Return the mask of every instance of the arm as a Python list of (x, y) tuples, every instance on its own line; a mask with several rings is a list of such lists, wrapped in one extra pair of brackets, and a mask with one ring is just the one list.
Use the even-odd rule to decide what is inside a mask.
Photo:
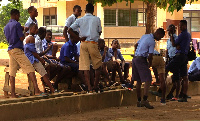
[(65, 61), (69, 63), (77, 63), (77, 62), (72, 60), (66, 56), (65, 57)]
[(36, 59), (37, 58), (44, 66), (45, 62), (43, 58), (40, 58), (39, 54), (35, 52), (32, 52), (32, 53)]
[(135, 49), (134, 51), (136, 51), (137, 47), (138, 47), (138, 43), (137, 43), (134, 45)]
[(19, 22), (16, 24), (17, 32), (17, 33), (21, 41), (23, 41), (25, 38), (24, 33), (23, 35), (23, 30), (21, 24)]
[(39, 56), (43, 56), (44, 55), (52, 48), (53, 44), (48, 44), (48, 48), (47, 49), (40, 53), (39, 52)]
[(104, 52), (102, 58), (102, 62), (103, 62), (105, 58), (108, 51), (108, 47), (105, 46), (104, 48)]
[(69, 40), (67, 33), (68, 28), (69, 27), (65, 26), (63, 32), (64, 37), (66, 41), (70, 41)]
[(149, 53), (148, 59), (149, 65), (150, 68), (152, 66), (153, 54), (154, 53)]
[(79, 62), (79, 56), (75, 56), (76, 63), (77, 62)]
[(82, 41), (87, 39), (85, 38), (87, 37), (84, 37), (80, 38), (79, 36), (74, 33), (72, 28), (70, 28), (69, 27), (68, 32), (70, 35), (71, 36), (75, 39), (78, 40)]

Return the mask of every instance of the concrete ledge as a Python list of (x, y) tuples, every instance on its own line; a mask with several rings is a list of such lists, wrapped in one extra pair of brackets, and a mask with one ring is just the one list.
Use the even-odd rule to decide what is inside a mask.
[[(30, 97), (18, 99), (6, 100), (0, 102), (0, 111), (3, 113), (0, 113), (1, 120), (21, 120), (30, 118), (43, 117), (56, 115), (65, 114), (69, 114), (87, 111), (97, 110), (105, 108), (121, 106), (125, 106), (136, 105), (137, 100), (136, 93), (136, 89), (132, 90), (134, 91), (130, 91), (123, 89), (119, 89), (117, 90), (112, 90), (101, 93), (95, 94), (90, 94), (72, 95), (70, 96), (71, 93), (66, 93), (49, 96), (48, 98), (32, 96)], [(191, 82), (188, 91), (190, 96), (191, 95), (195, 95), (200, 94), (200, 82)], [(148, 100), (151, 101), (156, 101), (156, 96), (149, 94), (149, 96)], [(149, 89), (154, 90), (158, 89), (156, 88), (158, 87), (152, 87)]]

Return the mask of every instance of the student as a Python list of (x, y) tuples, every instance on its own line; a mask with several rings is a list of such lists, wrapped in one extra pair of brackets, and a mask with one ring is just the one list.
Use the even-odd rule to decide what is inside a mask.
[(25, 54), (28, 58), (31, 63), (35, 69), (42, 77), (44, 81), (50, 89), (51, 93), (55, 93), (53, 92), (55, 91), (51, 84), (49, 79), (47, 75), (47, 73), (43, 65), (45, 65), (45, 61), (41, 58), (40, 57), (37, 53), (35, 47), (35, 38), (33, 37), (36, 33), (37, 35), (38, 28), (36, 24), (35, 23), (31, 23), (29, 27), (29, 35), (25, 38), (26, 44), (24, 46), (24, 50)]
[(4, 33), (9, 44), (8, 51), (9, 57), (10, 55), (9, 66), (9, 71), (11, 87), (11, 97), (13, 98), (17, 97), (15, 93), (15, 78), (17, 71), (18, 67), (20, 66), (25, 73), (30, 77), (33, 83), (35, 90), (35, 95), (39, 95), (42, 93), (39, 89), (37, 83), (36, 77), (35, 75), (35, 71), (32, 65), (28, 59), (25, 55), (23, 51), (23, 42), (24, 38), (25, 38), (22, 30), (23, 30), (22, 26), (21, 25), (18, 21), (19, 21), (20, 14), (19, 10), (15, 9), (12, 9), (11, 12), (11, 18), (7, 25), (6, 25), (4, 29)]
[[(110, 53), (113, 55), (113, 59), (115, 67), (114, 68), (112, 71), (112, 80), (115, 81), (116, 71), (118, 72), (120, 79), (121, 83), (124, 84), (126, 83), (128, 76), (129, 70), (129, 66), (130, 64), (125, 62), (125, 61), (120, 51), (121, 50), (117, 48), (119, 48), (119, 44), (118, 40), (113, 40), (111, 45), (112, 47), (113, 48), (109, 48), (108, 51)], [(124, 77), (123, 79), (122, 72), (123, 70), (124, 72)], [(121, 61), (121, 63), (119, 63), (117, 59), (120, 59)]]
[[(70, 27), (68, 30), (68, 33), (76, 39), (81, 41), (80, 49), (79, 66), (79, 70), (84, 70), (86, 85), (90, 93), (92, 90), (92, 88), (90, 84), (90, 72), (89, 74), (90, 66), (90, 59), (92, 62), (93, 68), (95, 71), (95, 77), (94, 88), (97, 93), (98, 89), (99, 79), (101, 68), (102, 62), (102, 58), (99, 51), (97, 41), (98, 43), (98, 40), (102, 31), (100, 19), (97, 17), (93, 15), (94, 10), (94, 6), (90, 3), (89, 2), (86, 6), (86, 14), (85, 16), (81, 18), (76, 20)], [(74, 35), (73, 30), (77, 30), (75, 29), (80, 28), (80, 34), (81, 38), (75, 34)]]
[(33, 23), (37, 24), (38, 27), (38, 23), (36, 19), (35, 19), (38, 15), (37, 9), (33, 6), (31, 6), (28, 8), (28, 12), (30, 16), (26, 22), (25, 24), (25, 28), (26, 36), (29, 35), (29, 27), (31, 23)]
[(154, 50), (152, 63), (152, 67), (154, 71), (154, 75), (157, 75), (159, 79), (160, 85), (160, 87), (157, 93), (157, 91), (152, 91), (152, 94), (156, 95), (161, 96), (161, 103), (162, 105), (166, 105), (165, 96), (166, 90), (165, 75), (165, 63), (162, 55), (160, 55), (160, 53), (158, 51)]
[(49, 59), (56, 59), (57, 61), (58, 57), (57, 59), (56, 54), (58, 50), (58, 45), (54, 43), (51, 42), (52, 38), (52, 32), (49, 30), (46, 31), (46, 36), (45, 37), (42, 41), (42, 47), (44, 52), (47, 48), (48, 50), (49, 45), (52, 45), (51, 49), (45, 54)]
[[(163, 36), (164, 38), (165, 33), (164, 29), (160, 28), (156, 30), (157, 31), (153, 34), (146, 34), (142, 36), (140, 40), (136, 43), (135, 47), (136, 51), (135, 52), (135, 56), (132, 61), (132, 69), (133, 73), (132, 77), (133, 81), (137, 81), (136, 89), (137, 93), (138, 102), (137, 103), (137, 107), (142, 107), (144, 106), (149, 109), (153, 109), (154, 107), (150, 105), (147, 99), (148, 97), (149, 89), (152, 79), (151, 72), (149, 68), (152, 64), (153, 55), (155, 44), (155, 40), (159, 41)], [(145, 82), (143, 99), (141, 102), (141, 86), (142, 82)], [(147, 59), (148, 57), (148, 61), (147, 63)]]
[[(99, 39), (98, 42), (98, 44), (101, 56), (102, 56), (102, 61), (103, 63), (102, 70), (105, 77), (104, 79), (106, 79), (104, 81), (106, 82), (106, 86), (111, 86), (110, 83), (111, 85), (111, 80), (110, 80), (108, 71), (107, 67), (107, 63), (108, 63), (106, 58), (112, 58), (112, 54), (108, 52), (108, 48), (109, 47), (105, 46), (105, 42), (104, 39)], [(112, 59), (111, 61), (110, 59), (111, 65), (113, 63)]]
[(173, 47), (177, 47), (176, 52), (176, 54), (174, 58), (170, 61), (166, 67), (166, 72), (170, 71), (171, 72), (173, 73), (172, 80), (176, 82), (180, 83), (180, 77), (182, 77), (183, 81), (183, 97), (179, 100), (177, 101), (182, 102), (187, 102), (187, 95), (188, 85), (187, 68), (187, 62), (188, 64), (187, 56), (191, 39), (191, 35), (188, 33), (187, 28), (187, 21), (185, 20), (181, 20), (179, 24), (181, 32), (176, 40), (175, 40), (172, 32), (170, 35), (170, 37), (172, 44)]
[[(63, 31), (63, 34), (65, 38), (66, 42), (69, 41), (70, 36), (67, 32), (68, 28), (72, 25), (79, 16), (81, 16), (81, 11), (82, 13), (81, 7), (79, 5), (75, 5), (73, 9), (73, 14), (66, 19), (65, 27)], [(79, 31), (78, 27), (75, 31), (79, 32)]]
[[(57, 75), (56, 83), (59, 79), (59, 81), (63, 79), (70, 70), (70, 67), (66, 67), (62, 65), (59, 63), (54, 63), (57, 61), (52, 61), (45, 55), (48, 51), (52, 49), (52, 44), (48, 44), (48, 47), (43, 52), (42, 41), (45, 38), (46, 34), (46, 29), (42, 27), (41, 26), (38, 30), (38, 34), (35, 39), (35, 46), (36, 50), (39, 55), (39, 56), (43, 57), (44, 61), (45, 59), (46, 65), (45, 63), (45, 68), (48, 74), (48, 76), (50, 80), (54, 78)], [(55, 87), (53, 88), (58, 89), (58, 85), (57, 84), (53, 86)]]
[(200, 81), (200, 57), (197, 57), (192, 63), (188, 71), (188, 77), (189, 81), (193, 81), (191, 82), (196, 81)]

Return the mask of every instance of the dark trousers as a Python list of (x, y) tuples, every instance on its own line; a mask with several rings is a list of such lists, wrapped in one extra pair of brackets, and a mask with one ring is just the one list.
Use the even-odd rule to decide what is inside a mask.
[(194, 73), (189, 73), (188, 76), (189, 81), (200, 81), (200, 71), (198, 71)]

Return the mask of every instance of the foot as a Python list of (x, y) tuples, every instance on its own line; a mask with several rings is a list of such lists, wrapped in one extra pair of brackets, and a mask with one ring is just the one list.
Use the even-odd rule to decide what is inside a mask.
[(179, 102), (187, 102), (187, 98), (182, 98), (177, 101)]
[(143, 101), (145, 100), (141, 101), (141, 106), (143, 106), (149, 109), (154, 109), (154, 107), (150, 105), (148, 101), (146, 100), (147, 101)]
[(166, 103), (165, 99), (161, 99), (161, 105), (166, 105)]
[(179, 99), (175, 97), (174, 97), (169, 101), (177, 101)]
[(173, 98), (174, 97), (173, 94), (168, 94), (166, 98), (166, 100), (169, 100)]
[(143, 107), (143, 105), (141, 105), (141, 101), (138, 101), (137, 103), (137, 107)]

